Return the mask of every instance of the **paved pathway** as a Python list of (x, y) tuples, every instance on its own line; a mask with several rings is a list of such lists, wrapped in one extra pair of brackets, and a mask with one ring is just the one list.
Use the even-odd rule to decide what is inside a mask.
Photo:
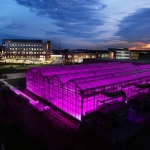
[(7, 78), (3, 80), (11, 79), (20, 78), (22, 78), (26, 76), (26, 73), (15, 73), (11, 74), (3, 74), (7, 76)]

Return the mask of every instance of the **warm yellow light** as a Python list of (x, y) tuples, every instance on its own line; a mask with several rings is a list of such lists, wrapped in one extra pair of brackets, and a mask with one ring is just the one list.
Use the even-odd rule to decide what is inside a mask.
[(47, 43), (46, 48), (48, 51), (49, 49), (49, 43)]

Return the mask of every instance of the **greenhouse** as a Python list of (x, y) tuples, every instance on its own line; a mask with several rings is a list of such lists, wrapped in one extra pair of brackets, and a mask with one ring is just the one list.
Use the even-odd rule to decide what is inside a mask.
[[(130, 63), (110, 62), (108, 63), (100, 63), (90, 64), (59, 66), (50, 66), (30, 68), (27, 72), (26, 77), (26, 88), (33, 93), (51, 103), (68, 114), (79, 120), (88, 113), (95, 110), (102, 108), (104, 104), (108, 104), (114, 100), (120, 102), (129, 103), (131, 98), (136, 95), (140, 93), (144, 94), (145, 93), (149, 93), (150, 71), (150, 65), (134, 65)], [(125, 92), (123, 97), (121, 92), (121, 95), (114, 96), (119, 91)]]

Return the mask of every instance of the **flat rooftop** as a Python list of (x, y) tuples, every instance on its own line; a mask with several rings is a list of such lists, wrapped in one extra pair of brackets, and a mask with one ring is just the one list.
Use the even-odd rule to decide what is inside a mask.
[(24, 42), (37, 43), (42, 43), (43, 41), (42, 40), (28, 39), (3, 39), (3, 42), (10, 42), (8, 41), (13, 42)]

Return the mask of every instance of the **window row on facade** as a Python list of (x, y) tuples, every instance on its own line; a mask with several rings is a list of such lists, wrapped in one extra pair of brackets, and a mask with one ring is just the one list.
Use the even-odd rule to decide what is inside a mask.
[(46, 51), (42, 52), (36, 51), (37, 52), (27, 51), (29, 52), (25, 51), (27, 52), (23, 51), (7, 51), (6, 54), (22, 54), (20, 53), (25, 54), (49, 54), (49, 52), (44, 52)]
[(37, 44), (8, 44), (9, 47), (31, 47), (29, 46), (34, 47), (32, 46), (37, 47), (43, 47), (43, 45), (39, 44), (41, 45)]
[(43, 48), (8, 48), (8, 50), (33, 50), (31, 51), (35, 50), (33, 51), (42, 50), (43, 50)]

